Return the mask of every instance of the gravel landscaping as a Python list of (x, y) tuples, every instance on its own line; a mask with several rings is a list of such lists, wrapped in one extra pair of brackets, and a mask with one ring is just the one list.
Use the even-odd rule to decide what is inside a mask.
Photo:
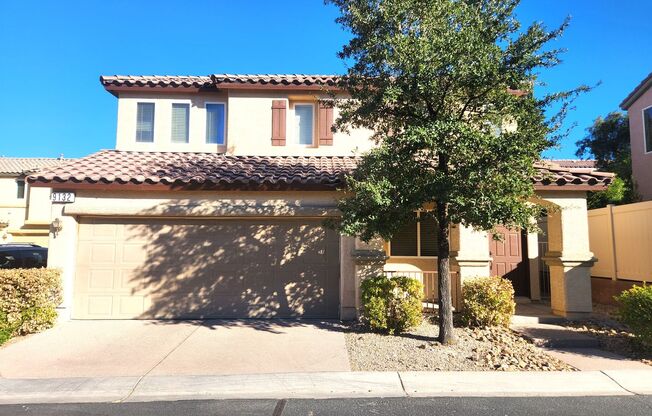
[(353, 371), (561, 371), (574, 371), (574, 368), (548, 355), (540, 349), (506, 328), (490, 328), (484, 329), (456, 328), (457, 344), (450, 346), (443, 346), (437, 341), (438, 329), (437, 323), (425, 318), (423, 324), (409, 332), (394, 336), (369, 332), (359, 325), (349, 327), (345, 338)]

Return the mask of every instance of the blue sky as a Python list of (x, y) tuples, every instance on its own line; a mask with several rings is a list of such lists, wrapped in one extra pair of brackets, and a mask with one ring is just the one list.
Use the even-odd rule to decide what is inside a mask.
[[(56, 1), (0, 0), (0, 121), (3, 127), (0, 134), (0, 156), (57, 156), (78, 157), (115, 145), (116, 99), (100, 86), (98, 78), (100, 74), (188, 74), (199, 75), (215, 73), (341, 73), (345, 68), (335, 55), (348, 36), (334, 21), (337, 11), (318, 0), (238, 0), (184, 1), (114, 0)], [(546, 153), (547, 157), (574, 157), (574, 142), (583, 136), (594, 118), (614, 110), (630, 90), (652, 70), (652, 56), (650, 52), (652, 0), (523, 0), (518, 13), (524, 24), (537, 19), (552, 27), (561, 23), (565, 16), (572, 15), (571, 27), (556, 45), (569, 49), (561, 66), (543, 73), (542, 78), (554, 90), (567, 89), (583, 83), (592, 84), (602, 81), (602, 85), (578, 100), (568, 122), (579, 124), (560, 148)]]

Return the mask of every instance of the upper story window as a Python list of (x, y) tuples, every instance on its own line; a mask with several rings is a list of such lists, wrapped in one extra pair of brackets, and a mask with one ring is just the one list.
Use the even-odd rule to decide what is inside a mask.
[(315, 142), (313, 141), (314, 123), (314, 106), (311, 104), (296, 104), (294, 107), (295, 120), (294, 121), (296, 143), (303, 145), (311, 145)]
[(225, 118), (225, 103), (206, 103), (206, 143), (212, 144), (225, 145), (225, 125), (226, 127)]
[(174, 143), (188, 143), (189, 139), (189, 121), (190, 105), (185, 103), (173, 103), (172, 106), (171, 129), (171, 141)]
[(26, 185), (25, 180), (19, 179), (16, 181), (17, 185), (17, 199), (23, 199), (25, 198), (26, 190)]
[(428, 215), (428, 216), (421, 213), (416, 213), (414, 219), (407, 224), (395, 234), (389, 245), (390, 256), (421, 257), (436, 257), (438, 254), (438, 244), (437, 223), (435, 219)]
[(153, 142), (154, 138), (154, 125), (155, 103), (138, 102), (137, 105), (137, 115), (136, 138), (136, 142)]
[(645, 152), (652, 152), (652, 107), (643, 110), (644, 133), (645, 145)]

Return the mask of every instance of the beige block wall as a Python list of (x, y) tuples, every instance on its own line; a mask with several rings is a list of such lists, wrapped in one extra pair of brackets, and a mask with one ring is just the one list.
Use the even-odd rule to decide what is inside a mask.
[[(350, 155), (355, 151), (361, 152), (369, 149), (374, 145), (369, 139), (371, 134), (369, 130), (356, 129), (347, 133), (335, 132), (332, 146), (319, 146), (317, 134), (317, 118), (315, 113), (315, 146), (297, 145), (291, 123), (294, 117), (293, 106), (295, 102), (315, 102), (319, 98), (327, 98), (318, 92), (289, 93), (281, 91), (239, 91), (189, 94), (169, 94), (121, 93), (118, 102), (118, 115), (116, 149), (138, 151), (181, 151), (204, 152), (226, 152), (238, 155)], [(205, 104), (211, 102), (226, 102), (227, 130), (225, 147), (206, 143), (206, 121)], [(155, 102), (154, 143), (139, 143), (135, 142), (137, 102)], [(190, 103), (189, 132), (189, 143), (171, 143), (171, 107), (174, 102)], [(287, 146), (272, 146), (271, 140), (272, 100), (288, 100), (287, 121)], [(338, 112), (335, 108), (334, 117), (338, 117)]]
[(633, 176), (636, 183), (638, 192), (643, 200), (652, 200), (652, 152), (646, 152), (644, 135), (643, 112), (644, 109), (652, 106), (652, 88), (650, 88), (634, 102), (628, 110), (630, 131), (630, 138), (632, 158), (632, 164)]

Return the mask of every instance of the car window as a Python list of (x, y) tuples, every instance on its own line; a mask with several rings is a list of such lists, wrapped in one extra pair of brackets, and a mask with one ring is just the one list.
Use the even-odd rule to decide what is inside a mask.
[(5, 252), (4, 253), (0, 253), (0, 269), (9, 269), (16, 268), (20, 267), (19, 264), (16, 254), (17, 253)]
[(23, 266), (25, 268), (35, 268), (46, 267), (46, 259), (43, 252), (37, 251), (26, 251), (28, 250), (22, 252)]

